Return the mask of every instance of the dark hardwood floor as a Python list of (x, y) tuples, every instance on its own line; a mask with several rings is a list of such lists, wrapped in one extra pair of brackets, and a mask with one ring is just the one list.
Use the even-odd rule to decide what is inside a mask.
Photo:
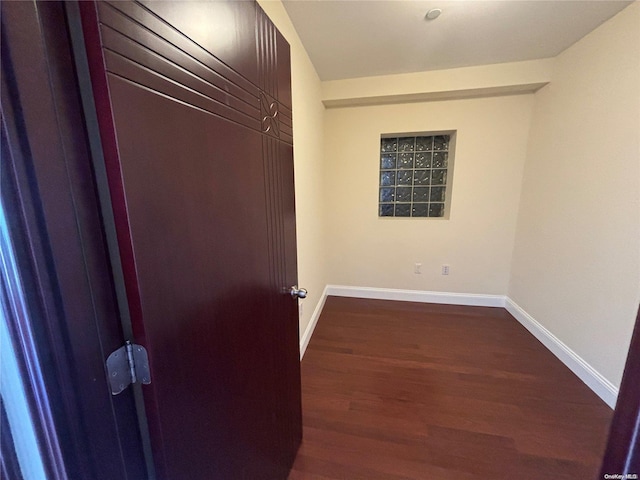
[(302, 363), (304, 438), (289, 479), (391, 480), (398, 479), (454, 479), (585, 480), (596, 479), (613, 411), (503, 309), (329, 297)]

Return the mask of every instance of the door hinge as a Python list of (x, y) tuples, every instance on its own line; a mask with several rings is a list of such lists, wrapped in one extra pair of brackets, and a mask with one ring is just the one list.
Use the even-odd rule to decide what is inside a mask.
[(131, 384), (139, 383), (150, 384), (151, 380), (147, 350), (142, 346), (126, 341), (125, 345), (111, 353), (106, 361), (106, 366), (112, 395), (117, 395), (127, 388)]

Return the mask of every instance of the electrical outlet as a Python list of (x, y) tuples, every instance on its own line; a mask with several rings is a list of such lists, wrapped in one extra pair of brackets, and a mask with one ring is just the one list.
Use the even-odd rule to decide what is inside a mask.
[(449, 265), (442, 265), (442, 270), (441, 274), (444, 275), (449, 275)]
[(421, 274), (422, 272), (422, 264), (420, 263), (415, 263), (414, 268), (414, 274)]

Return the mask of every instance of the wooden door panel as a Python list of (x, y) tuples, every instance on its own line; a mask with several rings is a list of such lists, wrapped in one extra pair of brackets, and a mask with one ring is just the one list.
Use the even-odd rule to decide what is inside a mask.
[(141, 2), (144, 6), (181, 32), (187, 33), (190, 39), (212, 54), (248, 80), (257, 83), (258, 69), (256, 46), (255, 22), (257, 6), (253, 1), (242, 0), (229, 2), (221, 1), (206, 1), (182, 2), (167, 2), (147, 1)]
[[(260, 130), (259, 87), (247, 80), (190, 39), (173, 29), (140, 5), (127, 2), (101, 3), (97, 6), (101, 24), (101, 35), (107, 71), (147, 87), (254, 129)], [(191, 2), (184, 2), (188, 7)]]
[[(273, 289), (280, 285), (293, 286), (297, 284), (297, 262), (295, 220), (295, 201), (293, 187), (293, 147), (263, 135), (263, 144), (269, 230), (268, 229)], [(287, 409), (278, 408), (276, 425), (283, 431), (278, 437), (294, 442), (279, 450), (288, 455), (294, 453), (292, 457), (282, 459), (283, 463), (293, 462), (299, 441), (302, 437), (302, 423), (299, 349), (298, 304), (287, 294), (271, 298), (276, 304), (272, 310), (280, 313), (274, 321), (281, 324), (282, 348), (273, 353), (278, 356), (276, 362), (282, 370), (274, 380), (275, 385), (273, 389), (277, 405), (288, 405)]]
[(259, 71), (258, 85), (260, 88), (261, 130), (266, 133), (287, 143), (292, 144), (293, 140), (292, 129), (292, 105), (290, 71), (290, 60), (288, 44), (261, 9), (258, 9), (256, 31), (257, 29), (257, 44)]
[[(254, 154), (261, 149), (261, 135), (248, 129), (240, 129), (229, 122), (139, 87), (114, 76), (110, 81), (114, 119), (120, 147), (120, 157), (139, 287), (147, 348), (149, 352), (161, 434), (164, 439), (170, 469), (185, 475), (218, 474), (225, 471), (226, 465), (211, 463), (211, 470), (199, 473), (200, 461), (213, 448), (228, 452), (220, 458), (236, 458), (232, 453), (239, 443), (228, 425), (242, 421), (256, 436), (249, 444), (260, 443), (260, 437), (269, 437), (276, 425), (260, 425), (275, 406), (269, 381), (275, 374), (273, 362), (267, 356), (273, 341), (274, 315), (265, 315), (264, 307), (273, 288), (270, 276), (269, 253), (266, 247), (267, 225), (264, 209), (265, 186), (262, 159)], [(216, 445), (202, 440), (209, 436), (217, 440)], [(189, 449), (166, 447), (174, 446), (189, 445)]]
[[(156, 15), (150, 7), (169, 17), (176, 15), (183, 19), (193, 16), (200, 18), (201, 2), (151, 2), (145, 5), (131, 2), (98, 2), (96, 13), (100, 20), (100, 41), (104, 48), (104, 59), (107, 71), (178, 99), (289, 143), (293, 142), (292, 131), (290, 61), (288, 44), (259, 7), (247, 8), (254, 2), (231, 2), (234, 18), (242, 12), (251, 13), (256, 23), (249, 34), (242, 32), (242, 55), (236, 55), (234, 62), (241, 63), (242, 59), (256, 63), (257, 74), (251, 73), (251, 77), (245, 77), (218, 56)], [(228, 2), (209, 2), (214, 11)], [(212, 30), (226, 15), (221, 15), (211, 25)], [(177, 15), (176, 6), (188, 13)], [(225, 24), (223, 30), (228, 32), (229, 26)], [(192, 24), (202, 25), (201, 21)]]
[[(286, 289), (297, 282), (291, 117), (288, 46), (254, 2), (156, 3), (113, 2), (81, 5), (86, 42), (112, 196), (134, 331), (137, 340), (148, 348), (153, 384), (143, 387), (154, 456), (160, 479), (285, 478), (301, 439), (301, 420), (297, 305)], [(229, 45), (220, 46), (221, 40), (230, 36)], [(229, 20), (238, 34), (231, 35)]]
[(293, 146), (281, 142), (279, 145), (279, 159), (282, 178), (282, 184), (286, 187), (282, 189), (281, 195), (283, 204), (282, 213), (285, 243), (283, 248), (287, 253), (284, 257), (286, 261), (285, 270), (285, 274), (289, 281), (297, 278), (296, 234), (295, 207), (295, 198), (294, 191), (288, 187), (294, 184), (293, 151)]

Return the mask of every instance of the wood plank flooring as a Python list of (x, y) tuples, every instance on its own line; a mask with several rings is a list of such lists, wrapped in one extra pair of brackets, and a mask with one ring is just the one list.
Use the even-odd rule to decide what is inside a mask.
[(329, 297), (302, 363), (303, 412), (304, 438), (289, 479), (342, 480), (449, 479), (596, 480), (613, 411), (503, 309)]

